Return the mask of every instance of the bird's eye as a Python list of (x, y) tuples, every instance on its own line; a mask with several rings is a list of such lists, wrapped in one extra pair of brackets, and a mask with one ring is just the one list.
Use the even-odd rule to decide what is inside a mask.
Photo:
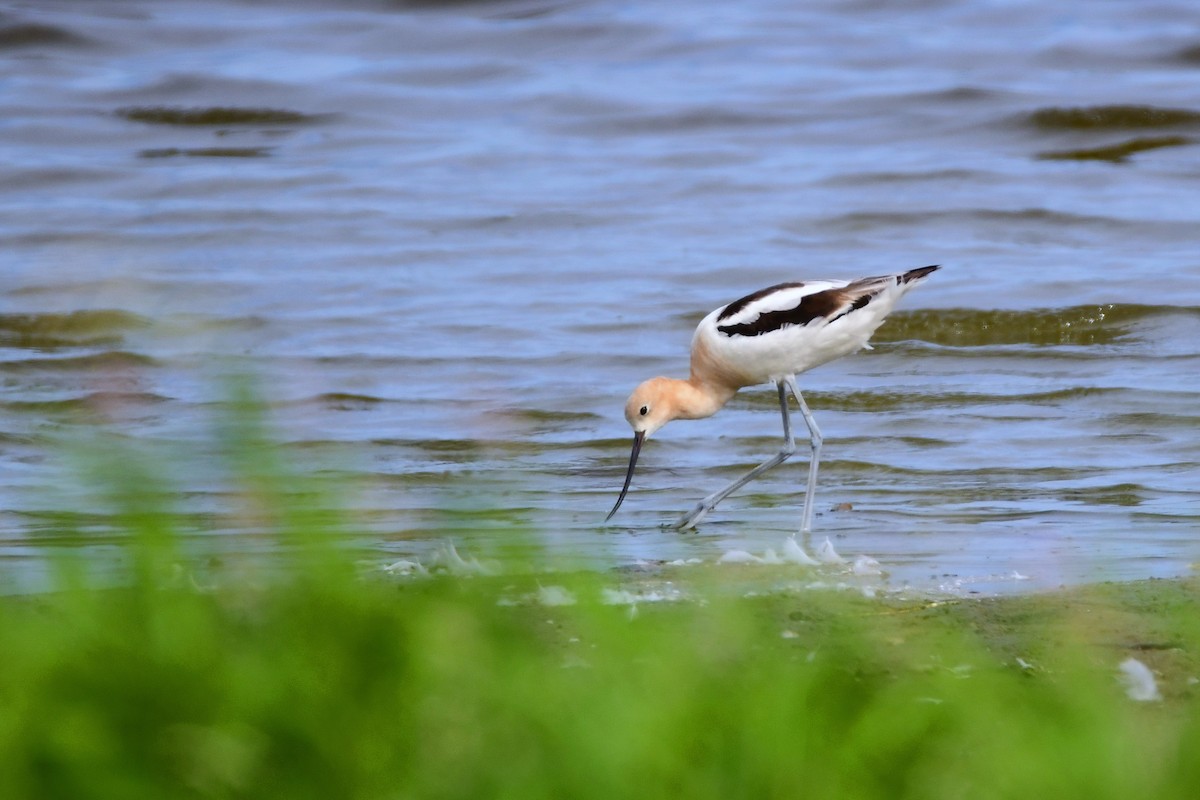
[(640, 408), (639, 413), (642, 417), (643, 416), (647, 415), (649, 410), (648, 406), (644, 405)]

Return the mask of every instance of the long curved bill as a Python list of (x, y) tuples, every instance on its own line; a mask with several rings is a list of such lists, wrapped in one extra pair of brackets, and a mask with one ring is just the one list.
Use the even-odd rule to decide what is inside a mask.
[(645, 431), (640, 431), (635, 433), (627, 474), (619, 497), (614, 506), (605, 519), (606, 523), (615, 514), (621, 505), (628, 491), (642, 445), (645, 438)]

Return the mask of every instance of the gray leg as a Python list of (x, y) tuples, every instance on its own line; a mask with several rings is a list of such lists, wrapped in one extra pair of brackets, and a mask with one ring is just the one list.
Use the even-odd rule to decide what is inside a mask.
[[(791, 428), (787, 396), (789, 388), (800, 401), (801, 407), (811, 432), (816, 436), (814, 450), (819, 447), (819, 434), (815, 433), (815, 424), (811, 420), (811, 415), (795, 387), (794, 377), (789, 376), (777, 383), (785, 439), (782, 449), (774, 456), (720, 490), (706, 497), (691, 511), (685, 514), (676, 522), (674, 527), (681, 529), (692, 527), (708, 513), (714, 509), (719, 502), (754, 479), (783, 462), (795, 452), (796, 446)], [(815, 482), (815, 466), (810, 468), (810, 480), (809, 501)], [(807, 504), (804, 518), (809, 519), (811, 513)]]
[(822, 444), (822, 437), (811, 412), (803, 398), (795, 382), (794, 376), (788, 376), (784, 379), (787, 386), (798, 402), (800, 410), (810, 432), (811, 456), (802, 521), (801, 533), (806, 535), (811, 532), (814, 509), (814, 503), (820, 451)]

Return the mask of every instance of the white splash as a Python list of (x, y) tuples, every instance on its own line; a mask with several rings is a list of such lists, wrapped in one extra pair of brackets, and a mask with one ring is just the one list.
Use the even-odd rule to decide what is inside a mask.
[(683, 600), (683, 593), (675, 589), (631, 591), (627, 589), (621, 589), (603, 588), (601, 594), (601, 602), (606, 605), (624, 605), (635, 606), (639, 603), (668, 602)]
[(826, 537), (823, 543), (818, 547), (817, 554), (817, 560), (826, 564), (843, 564), (847, 561), (838, 554), (834, 548), (830, 539)]
[(718, 560), (718, 564), (752, 564), (781, 565), (786, 562), (771, 548), (767, 548), (761, 556), (757, 556), (747, 551), (741, 550), (733, 550), (725, 552)]
[(763, 559), (745, 550), (731, 550), (724, 552), (717, 562), (719, 564), (743, 564), (752, 563), (759, 564), (763, 563)]
[(852, 569), (853, 574), (857, 576), (878, 576), (882, 575), (882, 570), (878, 561), (866, 555), (859, 555), (855, 560)]
[[(826, 538), (817, 551), (817, 559), (810, 556), (792, 536), (784, 540), (781, 555), (771, 548), (767, 548), (761, 557), (748, 551), (737, 549), (724, 552), (717, 561), (718, 564), (749, 564), (772, 565), (794, 564), (805, 566), (844, 566), (849, 562), (837, 553), (830, 539)], [(878, 561), (866, 555), (859, 555), (848, 570), (857, 577), (875, 577), (883, 575), (883, 571)]]
[(577, 601), (573, 593), (572, 593), (564, 587), (555, 585), (547, 586), (539, 586), (536, 597), (538, 603), (544, 606), (555, 606), (574, 605)]
[(807, 554), (794, 538), (787, 538), (783, 545), (783, 554), (785, 559), (792, 563), (808, 566), (816, 566), (820, 563)]
[(762, 556), (761, 563), (771, 565), (781, 565), (786, 562), (778, 556), (772, 548), (767, 548)]
[(1127, 696), (1134, 701), (1145, 702), (1158, 701), (1162, 700), (1152, 671), (1144, 664), (1138, 660), (1131, 657), (1122, 662), (1119, 666), (1123, 683), (1125, 687)]
[(428, 571), (419, 561), (402, 559), (381, 567), (382, 571), (391, 575), (409, 576), (416, 575), (428, 575)]
[(429, 560), (432, 565), (444, 568), (449, 573), (455, 575), (486, 575), (493, 574), (496, 570), (481, 563), (475, 558), (464, 559), (459, 554), (451, 541), (445, 541), (432, 555)]
[(799, 544), (791, 537), (784, 541), (782, 548), (782, 554), (778, 553), (772, 548), (767, 548), (761, 557), (744, 550), (728, 550), (717, 560), (717, 564), (752, 564), (775, 565), (794, 564), (806, 566), (816, 566), (821, 563), (807, 554)]

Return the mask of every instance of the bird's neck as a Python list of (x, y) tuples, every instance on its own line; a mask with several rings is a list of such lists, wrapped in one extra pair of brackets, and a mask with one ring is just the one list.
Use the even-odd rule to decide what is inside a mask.
[(695, 375), (686, 380), (676, 380), (671, 383), (674, 390), (673, 402), (676, 408), (676, 419), (699, 419), (711, 416), (723, 407), (735, 394), (737, 390), (700, 381)]

